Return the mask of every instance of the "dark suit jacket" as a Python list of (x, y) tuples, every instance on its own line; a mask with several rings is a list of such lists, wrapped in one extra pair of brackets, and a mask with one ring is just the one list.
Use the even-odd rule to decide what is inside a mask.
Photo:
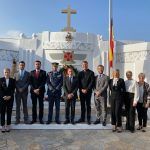
[(29, 72), (25, 71), (24, 74), (23, 78), (21, 80), (20, 75), (20, 73), (19, 72), (14, 74), (14, 78), (16, 81), (16, 92), (19, 92), (18, 89), (23, 89), (23, 92), (28, 92), (29, 80), (30, 75)]
[(117, 86), (113, 86), (113, 79), (110, 79), (109, 84), (109, 85), (111, 92), (111, 98), (116, 97), (118, 97), (118, 99), (122, 99), (123, 103), (125, 99), (125, 91), (126, 93), (125, 83), (123, 79), (121, 78), (120, 77), (117, 83)]
[(6, 96), (11, 96), (12, 100), (14, 97), (15, 84), (15, 80), (13, 78), (9, 78), (9, 84), (7, 88), (6, 84), (6, 80), (5, 77), (1, 77), (3, 78), (0, 78), (0, 99), (3, 100), (3, 97)]
[(39, 76), (37, 79), (36, 77), (35, 73), (36, 75), (36, 70), (34, 70), (30, 72), (30, 81), (31, 91), (30, 89), (31, 94), (35, 92), (32, 91), (39, 88), (40, 90), (40, 94), (44, 94), (45, 90), (46, 76), (46, 71), (42, 70), (40, 70)]
[(83, 71), (79, 72), (78, 78), (79, 84), (79, 90), (83, 89), (87, 89), (89, 91), (87, 92), (92, 92), (92, 90), (94, 87), (94, 78), (95, 80), (94, 72), (88, 69), (85, 71), (87, 72)]
[(119, 78), (117, 84), (117, 85), (115, 88), (113, 85), (113, 79), (110, 79), (109, 84), (110, 89), (113, 93), (113, 91), (116, 92), (114, 91), (121, 92), (126, 92), (125, 83), (123, 79), (121, 78)]
[(74, 76), (73, 75), (71, 86), (69, 82), (69, 77), (67, 76), (68, 77), (64, 77), (63, 83), (63, 87), (65, 95), (65, 99), (67, 95), (71, 93), (75, 94), (74, 95), (74, 98), (77, 98), (78, 84), (78, 78)]

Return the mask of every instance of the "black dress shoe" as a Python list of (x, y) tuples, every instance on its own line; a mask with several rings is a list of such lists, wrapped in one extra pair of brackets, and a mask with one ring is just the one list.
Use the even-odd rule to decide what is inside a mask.
[(103, 121), (102, 125), (105, 126), (106, 126), (106, 121)]
[(24, 124), (30, 124), (30, 122), (28, 120), (24, 120)]
[(142, 129), (142, 132), (146, 132), (146, 128), (144, 126)]
[(58, 120), (57, 122), (56, 120), (56, 124), (60, 124), (62, 123)]
[(90, 125), (91, 123), (90, 119), (89, 121), (88, 119), (87, 124)]
[(32, 124), (36, 123), (36, 120), (33, 120), (29, 123)]
[(71, 122), (69, 120), (65, 120), (64, 124), (69, 124)]
[(15, 125), (18, 125), (20, 122), (20, 120), (16, 120), (15, 123)]
[(73, 121), (71, 121), (71, 124), (73, 125), (77, 124)]
[(100, 120), (98, 119), (92, 124), (96, 124), (95, 125), (100, 123)]
[(48, 120), (46, 123), (47, 125), (51, 123), (52, 122)]
[(40, 124), (44, 124), (43, 120), (40, 120)]
[(85, 120), (81, 118), (77, 121), (75, 122), (78, 123), (85, 122)]
[(131, 133), (134, 133), (136, 131), (134, 130), (130, 130)]

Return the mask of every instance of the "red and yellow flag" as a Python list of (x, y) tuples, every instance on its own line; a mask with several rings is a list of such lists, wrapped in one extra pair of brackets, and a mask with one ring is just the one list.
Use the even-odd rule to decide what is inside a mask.
[(113, 67), (114, 53), (113, 55), (114, 51), (114, 41), (113, 28), (113, 21), (111, 18), (110, 27), (110, 31), (109, 35), (110, 33), (109, 47), (109, 67), (112, 68)]

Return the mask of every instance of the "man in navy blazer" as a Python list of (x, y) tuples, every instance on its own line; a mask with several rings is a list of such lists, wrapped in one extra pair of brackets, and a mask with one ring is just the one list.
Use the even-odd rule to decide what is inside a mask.
[(30, 76), (29, 71), (28, 73), (25, 69), (25, 63), (24, 61), (20, 61), (19, 64), (19, 70), (18, 72), (14, 74), (14, 77), (16, 81), (16, 91), (15, 95), (16, 103), (16, 124), (19, 124), (20, 122), (20, 111), (21, 101), (23, 106), (24, 119), (24, 123), (27, 124), (29, 123), (28, 118), (27, 100), (28, 94), (29, 78)]

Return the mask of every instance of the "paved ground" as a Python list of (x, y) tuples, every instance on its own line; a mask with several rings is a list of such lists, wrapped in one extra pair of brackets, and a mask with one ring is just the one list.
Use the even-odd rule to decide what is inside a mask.
[(0, 149), (3, 150), (149, 150), (150, 144), (150, 129), (149, 126), (147, 132), (143, 133), (138, 131), (134, 133), (135, 134), (125, 131), (122, 133), (112, 133), (111, 130), (13, 130), (9, 133), (5, 133), (5, 134), (0, 133)]
[[(144, 133), (137, 131), (133, 134), (129, 132), (125, 131), (122, 133), (114, 133), (113, 134), (111, 130), (13, 130), (9, 133), (4, 133), (4, 134), (0, 132), (0, 150), (149, 150), (150, 144), (150, 120), (148, 123), (148, 128), (146, 133)], [(76, 119), (78, 119), (80, 115), (80, 111), (79, 106), (77, 106), (76, 117)], [(61, 109), (61, 121), (64, 121), (64, 109)], [(95, 115), (94, 106), (92, 109), (92, 120), (94, 121), (95, 119)], [(47, 118), (47, 109), (44, 118), (45, 122)], [(15, 112), (13, 112), (13, 122), (14, 124), (15, 116)], [(108, 123), (110, 123), (110, 118), (108, 114)], [(30, 110), (29, 112), (30, 116), (31, 114)]]

